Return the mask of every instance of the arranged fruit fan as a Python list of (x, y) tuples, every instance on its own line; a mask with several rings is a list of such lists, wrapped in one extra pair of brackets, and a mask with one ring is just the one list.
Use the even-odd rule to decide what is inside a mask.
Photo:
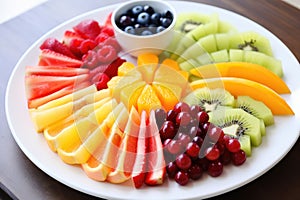
[[(165, 178), (174, 179), (179, 185), (185, 185), (191, 180), (198, 180), (204, 172), (213, 177), (221, 176), (224, 165), (242, 165), (252, 153), (252, 147), (258, 147), (262, 142), (262, 138), (267, 132), (266, 126), (274, 125), (274, 115), (294, 115), (293, 111), (280, 95), (291, 93), (282, 78), (284, 74), (280, 61), (273, 57), (268, 39), (255, 32), (238, 32), (232, 25), (219, 19), (217, 14), (206, 15), (199, 13), (181, 13), (176, 22), (176, 33), (170, 46), (159, 56), (145, 53), (138, 56), (135, 64), (127, 61), (119, 56), (121, 48), (115, 38), (109, 15), (103, 25), (92, 19), (85, 20), (74, 26), (72, 30), (66, 30), (62, 39), (48, 38), (40, 46), (41, 52), (36, 66), (26, 66), (26, 92), (29, 111), (37, 132), (42, 133), (50, 148), (67, 164), (80, 165), (88, 177), (95, 180), (116, 183), (131, 181), (136, 188), (146, 185), (159, 185), (164, 183)], [(134, 30), (125, 26), (126, 31), (134, 35)], [(150, 6), (145, 6), (144, 12), (152, 12)]]

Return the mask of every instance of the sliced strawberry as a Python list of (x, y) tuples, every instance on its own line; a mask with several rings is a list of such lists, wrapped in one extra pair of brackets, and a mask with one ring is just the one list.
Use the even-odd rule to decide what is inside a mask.
[(83, 82), (78, 85), (75, 86), (77, 87), (71, 86), (65, 87), (59, 90), (45, 96), (29, 100), (28, 101), (28, 108), (36, 108), (44, 104), (53, 100), (69, 94), (73, 93), (78, 90), (85, 88), (91, 85), (92, 84), (88, 81), (84, 81), (86, 82)]
[(53, 51), (64, 55), (73, 58), (77, 58), (74, 55), (66, 45), (58, 41), (57, 39), (53, 38), (47, 38), (40, 47), (41, 50), (46, 49), (52, 50)]
[(94, 75), (94, 80), (91, 81), (94, 82), (97, 88), (97, 90), (106, 89), (107, 87), (107, 82), (111, 79), (104, 73), (101, 73), (97, 74), (95, 77)]
[(107, 27), (103, 27), (101, 31), (101, 33), (104, 33), (112, 37), (114, 36), (114, 30), (111, 28)]
[(89, 74), (89, 69), (83, 68), (73, 68), (62, 66), (26, 66), (26, 72), (25, 72), (27, 76), (34, 75), (53, 76), (74, 76), (82, 74)]
[(64, 32), (63, 41), (63, 43), (69, 47), (70, 47), (70, 42), (74, 39), (80, 40), (84, 40), (83, 36), (82, 38), (81, 35), (73, 31), (68, 30)]
[(89, 75), (85, 74), (81, 75), (69, 77), (51, 76), (43, 76), (33, 75), (27, 76), (25, 77), (26, 91), (27, 99), (30, 99), (29, 100), (41, 97), (48, 95), (65, 87), (69, 86), (76, 87), (76, 85), (88, 80)]
[(148, 146), (148, 151), (147, 149), (148, 154), (147, 161), (147, 172), (145, 180), (146, 185), (158, 185), (163, 184), (166, 173), (165, 162), (163, 150), (163, 146), (160, 137), (159, 130), (157, 125), (155, 116), (155, 112), (152, 110), (150, 113), (149, 122), (149, 126), (147, 131), (149, 131)]
[(135, 162), (133, 167), (132, 174), (132, 180), (135, 187), (135, 188), (139, 188), (144, 184), (145, 180), (146, 173), (147, 167), (146, 169), (147, 151), (147, 147), (146, 149), (147, 143), (147, 115), (146, 111), (142, 111), (141, 118), (140, 127), (138, 136), (137, 147), (136, 151), (137, 153)]
[(80, 50), (82, 54), (86, 54), (89, 50), (93, 50), (97, 45), (97, 43), (93, 40), (89, 39), (85, 39), (87, 40), (82, 41), (79, 47)]
[(101, 31), (101, 27), (99, 25), (97, 21), (90, 19), (86, 19), (78, 24), (74, 27), (73, 28), (76, 33), (80, 34), (83, 38), (88, 39), (94, 39), (99, 35)]
[(95, 40), (97, 44), (99, 44), (103, 42), (109, 38), (110, 37), (107, 33), (103, 33), (101, 32), (96, 38)]
[(113, 29), (113, 27), (111, 21), (112, 12), (110, 13), (109, 14), (106, 19), (104, 25), (104, 27), (109, 27), (107, 28)]
[(118, 73), (118, 69), (125, 61), (126, 63), (126, 60), (119, 57), (117, 58), (112, 62), (110, 63), (104, 72), (111, 78), (114, 76), (116, 76)]
[(58, 66), (57, 65), (69, 67), (75, 67), (77, 68), (82, 66), (83, 62), (79, 60), (75, 59), (72, 58), (56, 52), (48, 49), (43, 49), (40, 55), (39, 65), (43, 66), (52, 65)]

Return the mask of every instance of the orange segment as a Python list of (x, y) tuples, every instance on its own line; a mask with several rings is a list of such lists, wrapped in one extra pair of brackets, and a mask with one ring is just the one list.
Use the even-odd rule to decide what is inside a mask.
[(164, 65), (174, 69), (175, 70), (180, 70), (180, 68), (178, 62), (177, 62), (174, 60), (167, 58), (166, 60), (165, 58), (161, 64), (162, 65)]
[(138, 99), (137, 104), (139, 113), (142, 113), (143, 109), (144, 110), (149, 114), (152, 109), (162, 108), (161, 107), (161, 103), (155, 92), (151, 86), (152, 85), (146, 85), (143, 90), (141, 94)]
[(141, 93), (146, 84), (146, 82), (144, 81), (140, 81), (129, 85), (123, 89), (122, 90), (120, 95), (120, 99), (128, 109), (129, 110), (130, 110), (132, 106), (136, 106), (137, 99), (138, 97)]
[[(173, 93), (171, 89), (160, 84), (154, 84), (153, 82), (153, 88), (155, 91), (159, 99), (162, 104), (162, 106), (166, 109), (164, 110), (169, 110), (173, 109), (173, 108), (178, 102), (180, 98), (180, 95), (179, 98)], [(179, 90), (182, 88), (178, 87)]]
[(140, 54), (137, 59), (137, 65), (140, 66), (148, 64), (158, 64), (159, 60), (158, 56), (154, 54), (146, 53), (144, 54)]

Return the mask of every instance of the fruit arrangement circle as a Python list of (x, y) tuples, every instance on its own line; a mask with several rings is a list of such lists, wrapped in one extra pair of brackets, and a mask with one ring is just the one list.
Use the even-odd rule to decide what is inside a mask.
[[(89, 69), (89, 70), (94, 69), (96, 69), (92, 67), (90, 68), (91, 64), (92, 66), (91, 62), (88, 65), (88, 61), (90, 61), (92, 61), (87, 58), (89, 56), (87, 56), (85, 61), (86, 61), (85, 63), (87, 66), (90, 65), (89, 67), (77, 68), (73, 71), (74, 70), (68, 71), (68, 73), (74, 74), (73, 75), (68, 75), (68, 78), (69, 77), (73, 77), (75, 73), (77, 75), (79, 74), (80, 77), (77, 77), (76, 78), (76, 87), (78, 84), (79, 88), (78, 91), (83, 88), (89, 88), (89, 92), (93, 91), (89, 87), (89, 84), (85, 83), (87, 77), (84, 76), (86, 72), (87, 70), (85, 69)], [(42, 49), (41, 59), (42, 61), (39, 66), (43, 66), (47, 65), (50, 67), (43, 67), (49, 69), (49, 71), (47, 70), (42, 73), (47, 73), (54, 70), (56, 74), (57, 70), (56, 72), (57, 69), (50, 68), (54, 65), (53, 64), (52, 62), (56, 62), (55, 65), (58, 64), (59, 66), (59, 62), (65, 62), (65, 60), (61, 60), (57, 59), (57, 57), (53, 59), (53, 55), (49, 55), (53, 52), (49, 53), (49, 49), (50, 47), (46, 47), (46, 49), (48, 48), (48, 50), (43, 50)], [(93, 82), (94, 85), (96, 85), (97, 89), (98, 90), (103, 92), (99, 92), (99, 96), (97, 97), (95, 96), (96, 98), (100, 97), (98, 98), (102, 99), (101, 95), (105, 96), (106, 94), (107, 96), (107, 90), (103, 89), (103, 82), (108, 82), (107, 80), (113, 77), (119, 77), (115, 75), (109, 75), (105, 73), (103, 73), (97, 81)], [(155, 88), (154, 83), (153, 85), (151, 81), (151, 84), (146, 84), (152, 86), (150, 87), (144, 87), (149, 89), (145, 91), (149, 91), (150, 90), (150, 92), (145, 92), (147, 95), (147, 93), (151, 93), (151, 90), (154, 90), (155, 95), (156, 94), (160, 92), (157, 90), (166, 90), (165, 87), (161, 86), (159, 89)], [(73, 62), (75, 60), (69, 60), (68, 62), (69, 66), (66, 67), (72, 67), (72, 69), (74, 69), (74, 66), (78, 65), (79, 63)], [(40, 73), (40, 68), (36, 68), (34, 69), (29, 69), (30, 73)], [(182, 180), (183, 182), (184, 184), (184, 181), (182, 177), (184, 177), (184, 175), (181, 175), (187, 172), (182, 173), (181, 171), (180, 176), (178, 172), (178, 174), (175, 179)], [(39, 107), (46, 110), (50, 108), (51, 107), (46, 107), (50, 105), (51, 104), (47, 104), (45, 107), (43, 103), (42, 105), (37, 106)], [(196, 86), (195, 85), (191, 85), (191, 90), (195, 90), (198, 86), (202, 84), (198, 82)], [(62, 68), (60, 72), (58, 73), (62, 73), (63, 75), (61, 76), (67, 76), (65, 73), (66, 71)], [(263, 122), (266, 124), (267, 123), (272, 124), (272, 119), (271, 121), (267, 119)], [(118, 95), (122, 96), (122, 94), (114, 91), (114, 99), (116, 94), (117, 97)], [(63, 155), (64, 152), (62, 151), (58, 151), (59, 156), (60, 155)], [(70, 78), (69, 83), (71, 83), (73, 84), (75, 80), (73, 80)], [(233, 80), (230, 80), (224, 79), (224, 81), (228, 81), (230, 86), (231, 83), (229, 82)], [(162, 104), (163, 100), (161, 102), (160, 98), (164, 99), (164, 97), (157, 97), (160, 101)], [(42, 101), (33, 101), (34, 103), (33, 105), (38, 102), (39, 103)], [(99, 75), (99, 71), (95, 70), (94, 72)], [(181, 74), (179, 73), (180, 76), (185, 77), (184, 73)], [(36, 80), (31, 80), (28, 82), (32, 83)], [(43, 120), (42, 118), (38, 117), (35, 119)], [(85, 48), (85, 47), (86, 46), (82, 45), (82, 49), (86, 49)], [(147, 71), (147, 67), (144, 67), (144, 70)], [(272, 105), (268, 105), (269, 108), (272, 108)], [(132, 115), (130, 111), (130, 116), (131, 116), (135, 115), (133, 113)], [(91, 42), (89, 41), (88, 41), (83, 44), (85, 44)], [(61, 140), (62, 144), (66, 141)], [(193, 167), (193, 169), (193, 170), (198, 171), (196, 170), (198, 169), (194, 169), (196, 167)], [(61, 81), (66, 81), (65, 79), (61, 79)], [(71, 107), (75, 106), (70, 104), (69, 106)], [(70, 160), (66, 162), (72, 162), (74, 161)], [(43, 64), (44, 61), (47, 61), (46, 65), (45, 63)], [(77, 82), (79, 80), (79, 82), (82, 81), (82, 84)], [(150, 116), (150, 112), (146, 113)], [(172, 90), (167, 87), (167, 90)], [(169, 110), (171, 109), (171, 105), (168, 109)], [(122, 58), (120, 58), (120, 59), (123, 64), (122, 59)], [(113, 82), (113, 81), (109, 83), (115, 84)], [(120, 88), (116, 87), (117, 89), (121, 90)], [(62, 97), (66, 96), (68, 95), (62, 95)], [(144, 103), (139, 103), (142, 105), (144, 105)], [(92, 164), (90, 165), (96, 164), (92, 162), (91, 162)], [(103, 54), (101, 52), (98, 54), (102, 54), (99, 57)], [(53, 73), (52, 75), (48, 74), (48, 75), (53, 76)], [(140, 112), (140, 117), (142, 116)], [(112, 46), (114, 45), (110, 45), (108, 46)], [(115, 49), (116, 50), (118, 47), (115, 48)], [(149, 111), (151, 110), (153, 109), (149, 109)], [(43, 113), (39, 113), (37, 114), (41, 114)], [(260, 124), (261, 126), (261, 122), (260, 120)], [(82, 137), (80, 140), (82, 141)], [(145, 73), (149, 73), (149, 70), (148, 72)], [(178, 120), (180, 121), (180, 119), (177, 119)], [(80, 64), (81, 66), (82, 64), (82, 63)], [(121, 63), (120, 66), (122, 66)], [(227, 84), (227, 83), (228, 82), (224, 83)], [(104, 102), (105, 101), (101, 102), (104, 103)], [(175, 105), (174, 103), (173, 107)], [(259, 130), (262, 131), (262, 130), (263, 129)], [(259, 141), (256, 142), (259, 143)], [(210, 155), (210, 156), (214, 157), (211, 155)], [(172, 168), (172, 166), (169, 167)], [(111, 44), (113, 43), (112, 41)], [(276, 74), (279, 75), (281, 74)], [(145, 76), (148, 77), (150, 76)], [(51, 78), (50, 81), (51, 83)], [(50, 93), (52, 94), (51, 91)], [(84, 95), (86, 94), (81, 94)], [(78, 97), (79, 98), (80, 94)], [(129, 103), (131, 102), (126, 102)], [(99, 105), (100, 107), (100, 102)], [(139, 113), (138, 109), (137, 110)], [(38, 115), (41, 116), (43, 115)], [(48, 142), (51, 140), (47, 141)], [(51, 143), (50, 146), (51, 148)], [(83, 51), (85, 50), (81, 50)], [(98, 53), (97, 51), (96, 53)], [(83, 76), (81, 76), (82, 74)], [(51, 88), (53, 88), (52, 86)], [(152, 88), (150, 89), (148, 88)], [(200, 92), (202, 92), (201, 90)], [(64, 94), (66, 94), (65, 92)], [(163, 94), (165, 94), (164, 92)], [(171, 92), (170, 94), (172, 94)], [(34, 99), (33, 97), (32, 99)], [(173, 99), (175, 99), (174, 97)], [(40, 98), (39, 100), (41, 100)], [(30, 102), (29, 100), (28, 102)], [(172, 102), (171, 100), (170, 102)], [(156, 106), (155, 104), (154, 106)], [(83, 112), (82, 110), (81, 112)], [(176, 118), (175, 120), (176, 122)], [(84, 123), (83, 121), (82, 123)], [(83, 127), (85, 127), (84, 125)], [(68, 151), (67, 153), (69, 153)], [(93, 44), (92, 45), (93, 47)], [(44, 60), (43, 59), (44, 57)], [(51, 60), (52, 59), (54, 60)], [(36, 70), (38, 71), (35, 71)], [(281, 75), (282, 77), (282, 74)], [(108, 85), (109, 87), (109, 84)], [(283, 105), (284, 107), (284, 104)], [(287, 111), (288, 113), (288, 110)], [(199, 168), (198, 170), (199, 171)]]

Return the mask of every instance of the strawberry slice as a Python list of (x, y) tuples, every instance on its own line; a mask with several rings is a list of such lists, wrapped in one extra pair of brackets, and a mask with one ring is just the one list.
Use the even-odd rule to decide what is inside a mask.
[(112, 12), (110, 12), (105, 21), (104, 26), (105, 27), (112, 29), (113, 29), (113, 27), (111, 21)]
[(74, 76), (82, 74), (89, 74), (89, 69), (83, 68), (73, 68), (62, 66), (26, 66), (26, 72), (25, 72), (27, 76), (31, 75), (35, 75), (52, 76)]
[(59, 66), (73, 67), (78, 68), (82, 66), (83, 62), (79, 60), (75, 59), (72, 58), (56, 52), (48, 49), (43, 49), (41, 53), (39, 63), (38, 65), (42, 66), (46, 66), (50, 65), (54, 66), (61, 65)]
[(53, 38), (49, 38), (45, 40), (40, 47), (41, 50), (46, 49), (48, 49), (64, 55), (73, 58), (77, 58), (74, 55), (66, 45), (58, 41), (57, 39)]
[(137, 152), (135, 161), (132, 172), (132, 181), (135, 187), (135, 188), (139, 188), (143, 185), (145, 181), (146, 171), (147, 149), (146, 147), (147, 145), (147, 115), (146, 111), (142, 111), (141, 117), (140, 126), (138, 137), (136, 152)]
[(101, 27), (99, 25), (97, 21), (90, 19), (86, 19), (81, 22), (74, 27), (73, 26), (74, 31), (83, 37), (83, 38), (88, 39), (94, 39), (99, 35), (101, 31)]
[(159, 130), (157, 125), (155, 116), (155, 112), (152, 110), (150, 113), (148, 130), (149, 132), (148, 145), (147, 172), (145, 180), (146, 185), (158, 185), (163, 184), (166, 173), (165, 162), (163, 150), (163, 146), (160, 137)]
[(70, 47), (70, 42), (75, 39), (80, 40), (84, 40), (83, 36), (82, 38), (81, 35), (73, 31), (67, 30), (64, 32), (63, 41), (63, 42), (66, 46)]

